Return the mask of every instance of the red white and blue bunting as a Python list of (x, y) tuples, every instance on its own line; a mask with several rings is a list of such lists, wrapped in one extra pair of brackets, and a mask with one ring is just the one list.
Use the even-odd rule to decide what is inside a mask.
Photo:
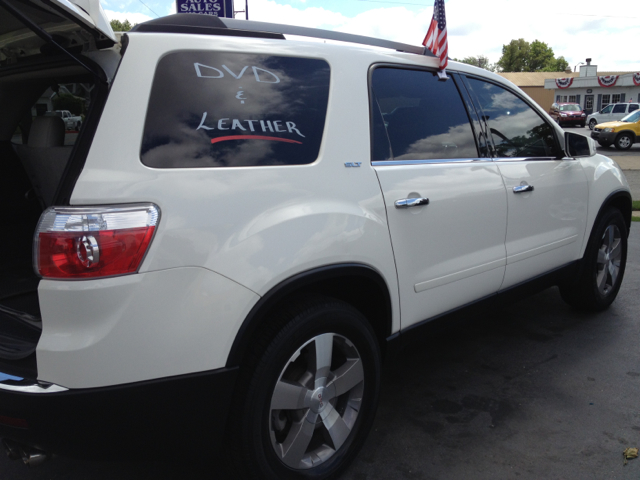
[(605, 87), (610, 87), (615, 85), (618, 79), (619, 75), (611, 75), (609, 76), (599, 76), (598, 79), (600, 86)]
[(555, 82), (558, 88), (563, 89), (565, 89), (571, 86), (573, 82), (573, 77), (569, 77), (567, 78), (557, 78), (556, 77)]
[(640, 86), (640, 73), (634, 73), (633, 76), (633, 81), (636, 86)]

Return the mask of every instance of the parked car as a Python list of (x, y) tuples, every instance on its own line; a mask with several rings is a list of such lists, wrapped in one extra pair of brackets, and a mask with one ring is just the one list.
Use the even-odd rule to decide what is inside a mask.
[(66, 130), (79, 130), (82, 124), (82, 117), (78, 115), (73, 115), (70, 111), (66, 110), (56, 110), (55, 114), (61, 118), (62, 118), (65, 123)]
[(635, 143), (640, 142), (640, 110), (636, 110), (622, 119), (621, 121), (598, 124), (591, 133), (591, 137), (599, 143), (602, 147), (607, 147), (613, 144), (618, 150), (627, 150)]
[(575, 103), (553, 103), (549, 113), (561, 127), (566, 125), (573, 126), (585, 127), (586, 121), (586, 115), (580, 105)]
[[(606, 309), (615, 299), (624, 276), (631, 211), (631, 193), (622, 172), (613, 160), (596, 153), (592, 139), (563, 131), (531, 98), (499, 75), (465, 64), (450, 61), (445, 82), (438, 79), (439, 58), (423, 54), (423, 47), (322, 30), (188, 14), (172, 15), (136, 25), (118, 44), (96, 0), (80, 11), (72, 2), (3, 0), (0, 6), (0, 97), (7, 99), (0, 124), (3, 254), (0, 258), (0, 435), (10, 456), (32, 462), (46, 454), (145, 456), (148, 450), (179, 458), (183, 451), (222, 451), (233, 473), (223, 478), (276, 479), (325, 479), (337, 477), (356, 456), (375, 418), (384, 356), (415, 337), (430, 320), (465, 314), (556, 284), (567, 303), (591, 312)], [(26, 145), (12, 145), (11, 136), (33, 101), (54, 84), (79, 82), (92, 91), (92, 102), (74, 146), (63, 146), (64, 124), (57, 117), (35, 117)], [(66, 55), (56, 53), (65, 45), (84, 45)]]
[(610, 104), (606, 106), (599, 111), (591, 114), (587, 118), (587, 123), (590, 129), (593, 130), (597, 124), (620, 120), (630, 113), (639, 109), (640, 107), (640, 103), (617, 103), (615, 104)]

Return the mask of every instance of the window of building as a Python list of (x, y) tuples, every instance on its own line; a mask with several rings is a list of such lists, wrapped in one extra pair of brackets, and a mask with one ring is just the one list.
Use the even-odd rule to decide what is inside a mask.
[(568, 97), (568, 101), (571, 102), (575, 103), (577, 100), (575, 95), (571, 95)]
[(587, 95), (585, 98), (585, 109), (593, 109), (593, 96), (591, 95)]
[(602, 97), (602, 105), (603, 107), (608, 105), (611, 103), (609, 94), (603, 94)]
[(556, 158), (562, 153), (554, 134), (554, 130), (538, 113), (519, 97), (510, 91), (499, 86), (479, 79), (470, 78), (469, 83), (480, 105), (483, 118), (487, 121), (496, 151), (496, 157), (552, 157)]
[(619, 94), (612, 94), (612, 98), (611, 102), (614, 103), (619, 103), (621, 100), (621, 95)]
[(372, 160), (412, 160), (435, 159), (478, 158), (478, 153), (473, 132), (466, 109), (454, 81), (440, 82), (435, 72), (383, 67), (375, 69), (372, 76), (371, 87), (373, 92), (371, 110), (372, 118)]
[(562, 95), (562, 99), (561, 101), (565, 103), (567, 102), (567, 97), (565, 94), (563, 97)]

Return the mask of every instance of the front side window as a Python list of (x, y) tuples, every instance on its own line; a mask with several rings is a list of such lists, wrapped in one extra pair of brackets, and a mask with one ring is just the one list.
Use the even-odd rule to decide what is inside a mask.
[(488, 126), (495, 147), (496, 157), (557, 157), (561, 154), (561, 150), (556, 140), (553, 128), (532, 108), (512, 92), (492, 83), (469, 77), (469, 84), (478, 101), (481, 113)]
[(328, 98), (330, 74), (329, 65), (323, 60), (265, 55), (193, 51), (166, 54), (158, 63), (149, 102), (141, 150), (141, 160), (146, 166), (160, 168), (206, 167), (225, 167), (310, 164), (317, 159), (323, 134)]
[(371, 112), (373, 129), (372, 134), (372, 160), (408, 160), (474, 158), (478, 156), (474, 135), (467, 112), (453, 79), (442, 83), (435, 73), (429, 71), (409, 70), (381, 67), (373, 71), (371, 80), (372, 96)]
[(602, 109), (600, 113), (607, 114), (607, 113), (611, 113), (611, 111), (613, 107), (613, 105), (609, 105)]
[(624, 104), (618, 104), (613, 106), (613, 113), (625, 113), (626, 111), (626, 107), (628, 107)]

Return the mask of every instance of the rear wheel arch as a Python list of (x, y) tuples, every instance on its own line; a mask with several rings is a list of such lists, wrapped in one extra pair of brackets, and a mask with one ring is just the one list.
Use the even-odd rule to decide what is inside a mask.
[(262, 332), (274, 329), (269, 319), (288, 303), (295, 302), (301, 297), (311, 294), (339, 299), (351, 305), (362, 313), (372, 325), (382, 351), (384, 352), (385, 339), (391, 335), (392, 315), (391, 298), (388, 286), (381, 274), (373, 268), (363, 264), (336, 264), (317, 268), (297, 274), (275, 286), (257, 302), (245, 319), (238, 332), (231, 348), (227, 361), (226, 367), (241, 365), (252, 344), (260, 338)]

